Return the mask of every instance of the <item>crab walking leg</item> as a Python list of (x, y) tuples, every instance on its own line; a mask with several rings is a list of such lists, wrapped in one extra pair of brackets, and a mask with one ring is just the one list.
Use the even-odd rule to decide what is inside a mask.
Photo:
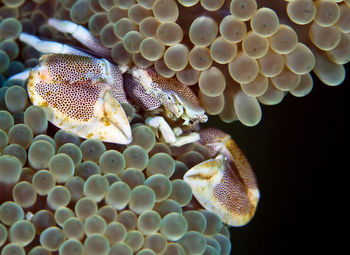
[(175, 136), (174, 132), (170, 126), (163, 117), (159, 116), (155, 116), (157, 117), (148, 117), (145, 122), (148, 125), (160, 131), (166, 143), (178, 147), (186, 144), (191, 143), (198, 141), (200, 137), (198, 133), (194, 132), (180, 137)]
[(232, 226), (240, 226), (244, 225), (250, 221), (254, 214), (259, 200), (260, 194), (253, 171), (246, 158), (229, 135), (215, 128), (209, 128), (200, 131), (201, 143), (209, 148), (211, 156), (216, 158), (207, 160), (191, 168), (184, 176), (184, 180), (190, 184), (194, 196), (203, 207), (219, 215), (223, 222)]
[(21, 33), (19, 37), (20, 41), (26, 43), (34, 48), (38, 51), (44, 54), (67, 54), (83, 56), (90, 56), (88, 57), (92, 56), (88, 54), (78, 50), (65, 44), (59, 43), (58, 42), (41, 40), (35, 36), (25, 33)]
[(49, 18), (48, 20), (48, 24), (57, 30), (64, 33), (68, 33), (70, 34), (77, 40), (98, 55), (98, 56), (106, 58), (111, 58), (111, 53), (109, 49), (103, 46), (103, 44), (95, 37), (89, 32), (89, 30), (82, 26), (67, 20), (60, 20), (53, 18)]
[(191, 134), (176, 137), (176, 142), (175, 142), (171, 145), (179, 147), (184, 145), (187, 144), (197, 142), (200, 138), (199, 134), (196, 132), (189, 133)]
[(170, 126), (169, 125), (165, 120), (164, 118), (160, 116), (155, 116), (157, 117), (149, 117), (145, 120), (145, 124), (146, 124), (155, 129), (160, 131), (166, 143), (171, 144), (177, 141), (174, 133)]

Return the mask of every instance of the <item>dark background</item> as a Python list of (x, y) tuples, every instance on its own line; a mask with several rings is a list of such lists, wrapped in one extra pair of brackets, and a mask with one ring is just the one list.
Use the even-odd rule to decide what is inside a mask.
[(341, 235), (338, 231), (343, 223), (346, 211), (346, 199), (342, 193), (344, 189), (342, 184), (350, 167), (342, 164), (349, 155), (348, 133), (349, 109), (348, 88), (350, 81), (349, 75), (342, 85), (335, 87), (331, 87), (323, 84), (314, 76), (314, 88), (310, 94), (301, 98), (297, 98), (291, 95), (287, 95), (280, 104), (273, 106), (262, 106), (262, 120), (256, 127), (247, 127), (237, 122), (229, 124), (222, 124), (217, 118), (214, 124), (232, 135), (249, 160), (256, 174), (261, 194), (261, 198), (255, 216), (245, 227), (231, 228), (232, 254), (283, 254), (308, 253), (313, 254), (326, 252), (334, 254), (339, 248), (334, 241)]

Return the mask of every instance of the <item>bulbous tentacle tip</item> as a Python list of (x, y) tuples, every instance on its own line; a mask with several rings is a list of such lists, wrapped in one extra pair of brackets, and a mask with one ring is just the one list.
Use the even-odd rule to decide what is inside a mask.
[(246, 224), (251, 220), (255, 213), (260, 196), (260, 194), (253, 171), (245, 157), (233, 140), (225, 133), (217, 129), (209, 129), (201, 131), (201, 142), (210, 149), (211, 155), (214, 159), (210, 159), (199, 164), (190, 169), (185, 175), (184, 179), (192, 188), (193, 194), (198, 201), (204, 208), (217, 214), (222, 220), (225, 223), (232, 226), (242, 226)]

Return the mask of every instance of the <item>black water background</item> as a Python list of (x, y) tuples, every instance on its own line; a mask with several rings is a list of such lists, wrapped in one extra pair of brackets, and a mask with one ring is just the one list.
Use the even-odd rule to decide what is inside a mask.
[(232, 124), (223, 124), (217, 118), (211, 123), (231, 134), (234, 139), (247, 156), (256, 173), (261, 194), (261, 199), (255, 216), (249, 224), (241, 228), (231, 228), (232, 254), (285, 254), (306, 253), (315, 254), (319, 252), (333, 254), (339, 249), (337, 242), (346, 217), (347, 198), (345, 194), (346, 183), (349, 166), (344, 163), (349, 156), (349, 92), (350, 80), (348, 72), (348, 77), (341, 86), (335, 87), (326, 86), (314, 77), (314, 89), (307, 97), (298, 98), (288, 95), (278, 106), (262, 106), (263, 115), (262, 120), (256, 127), (246, 127), (236, 122)]

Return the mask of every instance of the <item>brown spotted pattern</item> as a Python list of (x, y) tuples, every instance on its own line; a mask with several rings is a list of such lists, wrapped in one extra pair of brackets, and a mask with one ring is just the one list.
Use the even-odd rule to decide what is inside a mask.
[(93, 117), (94, 111), (94, 106), (99, 96), (101, 89), (97, 84), (92, 84), (91, 81), (84, 81), (76, 82), (72, 84), (66, 81), (61, 82), (49, 83), (37, 83), (35, 86), (35, 90), (44, 100), (48, 105), (62, 113), (76, 120), (87, 121)]
[(199, 131), (200, 137), (200, 142), (208, 148), (210, 153), (212, 157), (214, 157), (219, 154), (220, 149), (221, 151), (222, 146), (218, 146), (218, 141), (226, 139), (229, 139), (229, 135), (222, 131), (218, 129), (214, 128), (204, 128), (206, 129), (202, 129)]
[(225, 142), (225, 146), (226, 152), (222, 152), (225, 157), (227, 155), (228, 159), (228, 163), (230, 164), (232, 168), (236, 168), (238, 170), (237, 174), (241, 177), (244, 183), (244, 185), (248, 188), (256, 189), (257, 187), (256, 177), (255, 176), (251, 166), (243, 153), (232, 139), (230, 139)]
[(112, 77), (111, 91), (112, 96), (116, 99), (117, 99), (119, 103), (128, 103), (124, 89), (123, 85), (124, 85), (123, 77), (118, 67), (114, 65), (111, 64), (110, 76)]
[(89, 48), (93, 50), (99, 57), (107, 58), (111, 59), (111, 50), (103, 46), (103, 45), (95, 36), (89, 35), (85, 40), (83, 43), (84, 44)]
[(53, 80), (59, 81), (63, 80), (68, 82), (73, 83), (86, 80), (99, 81), (102, 79), (102, 75), (100, 63), (97, 59), (94, 59), (90, 57), (74, 55), (62, 54), (54, 54), (48, 55), (45, 59), (45, 66), (48, 70)]
[(186, 108), (187, 106), (190, 110), (197, 111), (201, 111), (202, 107), (200, 106), (199, 101), (197, 97), (193, 91), (187, 86), (178, 81), (176, 78), (166, 78), (160, 75), (152, 68), (148, 68), (146, 69), (148, 74), (152, 79), (154, 83), (153, 85), (159, 85), (156, 87), (162, 90), (171, 94), (176, 93), (185, 103), (186, 101)]
[(130, 74), (129, 73), (125, 73), (124, 75), (123, 73), (125, 88), (124, 86), (125, 91), (128, 96), (128, 101), (131, 102), (134, 107), (138, 110), (142, 109), (145, 110), (153, 110), (160, 107), (161, 106), (161, 102), (157, 99), (151, 95), (147, 94), (146, 91), (138, 80)]
[(247, 193), (246, 187), (243, 179), (239, 176), (239, 171), (236, 167), (232, 168), (232, 164), (229, 164), (226, 169), (224, 175), (219, 184), (216, 185), (213, 190), (213, 193), (216, 199), (228, 210), (232, 212), (243, 215), (249, 214), (253, 211), (253, 207), (250, 202)]
[(228, 210), (235, 213), (243, 215), (254, 213), (254, 207), (250, 200), (248, 189), (257, 189), (257, 184), (255, 176), (251, 167), (244, 155), (235, 142), (231, 139), (229, 135), (219, 129), (213, 128), (208, 128), (200, 131), (200, 142), (208, 148), (212, 157), (216, 157), (218, 154), (222, 154), (226, 158), (225, 165), (226, 163), (224, 175), (219, 184), (216, 185), (213, 190), (214, 196), (218, 201), (221, 204)]

